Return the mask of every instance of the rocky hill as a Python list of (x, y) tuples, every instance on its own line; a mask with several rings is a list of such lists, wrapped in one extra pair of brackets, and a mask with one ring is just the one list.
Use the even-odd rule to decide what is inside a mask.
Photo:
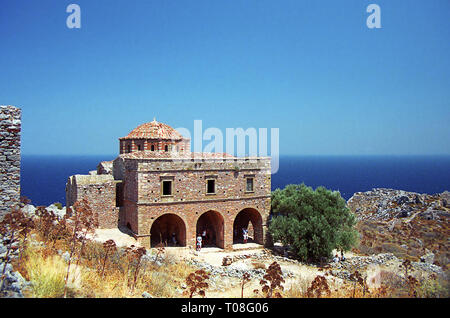
[(381, 253), (393, 253), (396, 257), (431, 263), (443, 267), (444, 270), (448, 269), (450, 256), (449, 250), (450, 244), (449, 239), (450, 229), (449, 224), (450, 218), (450, 195), (448, 191), (438, 194), (430, 195), (391, 189), (377, 188), (370, 191), (356, 193), (347, 201), (348, 207), (358, 216), (358, 223), (357, 227), (360, 234), (360, 244), (356, 252), (367, 255)]

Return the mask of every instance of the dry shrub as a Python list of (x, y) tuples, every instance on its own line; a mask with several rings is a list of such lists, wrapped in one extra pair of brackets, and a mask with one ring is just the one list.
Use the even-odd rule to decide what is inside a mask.
[(140, 247), (132, 245), (131, 246), (126, 248), (126, 252), (128, 260), (128, 268), (127, 272), (130, 272), (131, 276), (128, 279), (129, 284), (131, 287), (132, 292), (133, 292), (138, 280), (139, 274), (143, 266), (142, 258), (146, 254), (146, 250), (144, 247)]
[(114, 240), (107, 240), (107, 241), (103, 243), (103, 248), (105, 252), (104, 255), (101, 272), (102, 278), (104, 275), (104, 274), (106, 263), (108, 259), (108, 256), (117, 252), (117, 248), (115, 243)]
[(96, 227), (98, 227), (98, 223), (95, 215), (86, 199), (83, 199), (76, 202), (73, 207), (73, 212), (70, 206), (67, 210), (66, 216), (73, 215), (71, 219), (73, 228), (72, 235), (70, 239), (71, 243), (70, 252), (65, 280), (65, 284), (64, 297), (68, 296), (67, 295), (67, 286), (69, 282), (70, 269), (72, 261), (74, 257), (78, 243), (82, 244), (79, 248), (77, 268), (80, 260), (84, 255), (83, 251), (86, 244), (87, 238), (87, 234), (93, 232)]
[(329, 297), (330, 297), (331, 293), (328, 283), (325, 277), (319, 275), (315, 277), (315, 278), (312, 282), (310, 287), (307, 290), (306, 294), (308, 298), (314, 298), (312, 297), (319, 298), (325, 295)]
[(244, 273), (242, 277), (241, 286), (241, 298), (245, 297), (244, 296), (244, 288), (246, 284), (250, 282), (251, 278), (250, 279), (250, 274), (248, 273)]
[(266, 269), (266, 265), (262, 262), (258, 261), (254, 261), (253, 263), (252, 261), (252, 265), (254, 269), (264, 269), (264, 270)]
[(186, 278), (186, 282), (188, 289), (185, 294), (189, 296), (189, 298), (193, 298), (194, 295), (197, 294), (200, 296), (205, 297), (206, 293), (205, 292), (209, 285), (207, 282), (209, 278), (209, 273), (208, 273), (202, 269), (201, 269), (189, 274)]
[(356, 270), (356, 271), (349, 276), (350, 280), (353, 281), (353, 288), (352, 297), (356, 297), (356, 295), (358, 284), (362, 289), (362, 297), (365, 297), (368, 290), (366, 278), (363, 278), (363, 277), (360, 272)]
[(414, 277), (410, 275), (407, 279), (408, 291), (408, 295), (415, 298), (418, 296), (417, 293), (417, 289), (419, 288), (420, 284), (418, 280)]
[(283, 279), (281, 267), (277, 262), (273, 262), (266, 270), (266, 272), (262, 280), (261, 278), (260, 284), (262, 287), (262, 292), (268, 299), (273, 297), (278, 298), (282, 298), (281, 292), (285, 289), (282, 285), (286, 281)]

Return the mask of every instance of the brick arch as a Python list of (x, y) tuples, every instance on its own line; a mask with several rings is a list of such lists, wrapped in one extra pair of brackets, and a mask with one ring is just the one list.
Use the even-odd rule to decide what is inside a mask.
[(207, 236), (207, 242), (202, 246), (216, 246), (221, 248), (225, 248), (224, 233), (224, 218), (221, 213), (213, 210), (209, 210), (198, 217), (196, 224), (196, 235), (200, 234), (201, 235), (204, 230), (206, 230)]
[(249, 233), (250, 238), (256, 243), (260, 244), (264, 244), (263, 231), (263, 221), (262, 216), (258, 210), (254, 208), (244, 208), (237, 214), (234, 220), (233, 225), (233, 242), (235, 243), (242, 242), (243, 235), (242, 234), (242, 228), (249, 228), (250, 224), (253, 233)]
[(172, 241), (172, 236), (174, 232), (177, 243), (177, 246), (186, 246), (186, 224), (183, 219), (179, 216), (175, 214), (171, 213), (165, 213), (157, 218), (151, 225), (150, 234), (150, 247), (167, 246), (173, 246)]

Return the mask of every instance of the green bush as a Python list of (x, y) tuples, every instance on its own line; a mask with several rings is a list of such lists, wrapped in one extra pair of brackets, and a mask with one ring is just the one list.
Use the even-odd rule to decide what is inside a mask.
[(60, 202), (56, 202), (52, 204), (55, 205), (58, 209), (62, 209), (63, 206), (62, 205)]
[(281, 241), (285, 246), (290, 245), (296, 257), (303, 261), (319, 261), (323, 258), (331, 258), (333, 249), (347, 251), (357, 244), (359, 233), (355, 230), (356, 218), (346, 206), (346, 202), (341, 196), (339, 192), (327, 190), (323, 187), (319, 187), (314, 190), (310, 187), (302, 185), (288, 185), (283, 190), (277, 189), (272, 194), (272, 210), (275, 215), (270, 224), (269, 231), (275, 241)]

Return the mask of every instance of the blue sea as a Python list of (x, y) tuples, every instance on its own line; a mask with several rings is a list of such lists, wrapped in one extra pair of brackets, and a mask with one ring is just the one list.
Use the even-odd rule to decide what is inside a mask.
[[(304, 183), (314, 188), (321, 185), (334, 190), (339, 190), (342, 196), (347, 200), (357, 191), (367, 191), (377, 187), (391, 188), (428, 194), (438, 193), (450, 189), (450, 156), (281, 156), (279, 169), (277, 173), (272, 176), (272, 190), (283, 187), (288, 184)], [(21, 193), (31, 199), (34, 205), (49, 205), (55, 202), (60, 202), (65, 206), (65, 186), (68, 176), (75, 174), (86, 174), (91, 170), (96, 170), (96, 166), (100, 161), (113, 160), (116, 156), (43, 156), (23, 155), (21, 166)]]

